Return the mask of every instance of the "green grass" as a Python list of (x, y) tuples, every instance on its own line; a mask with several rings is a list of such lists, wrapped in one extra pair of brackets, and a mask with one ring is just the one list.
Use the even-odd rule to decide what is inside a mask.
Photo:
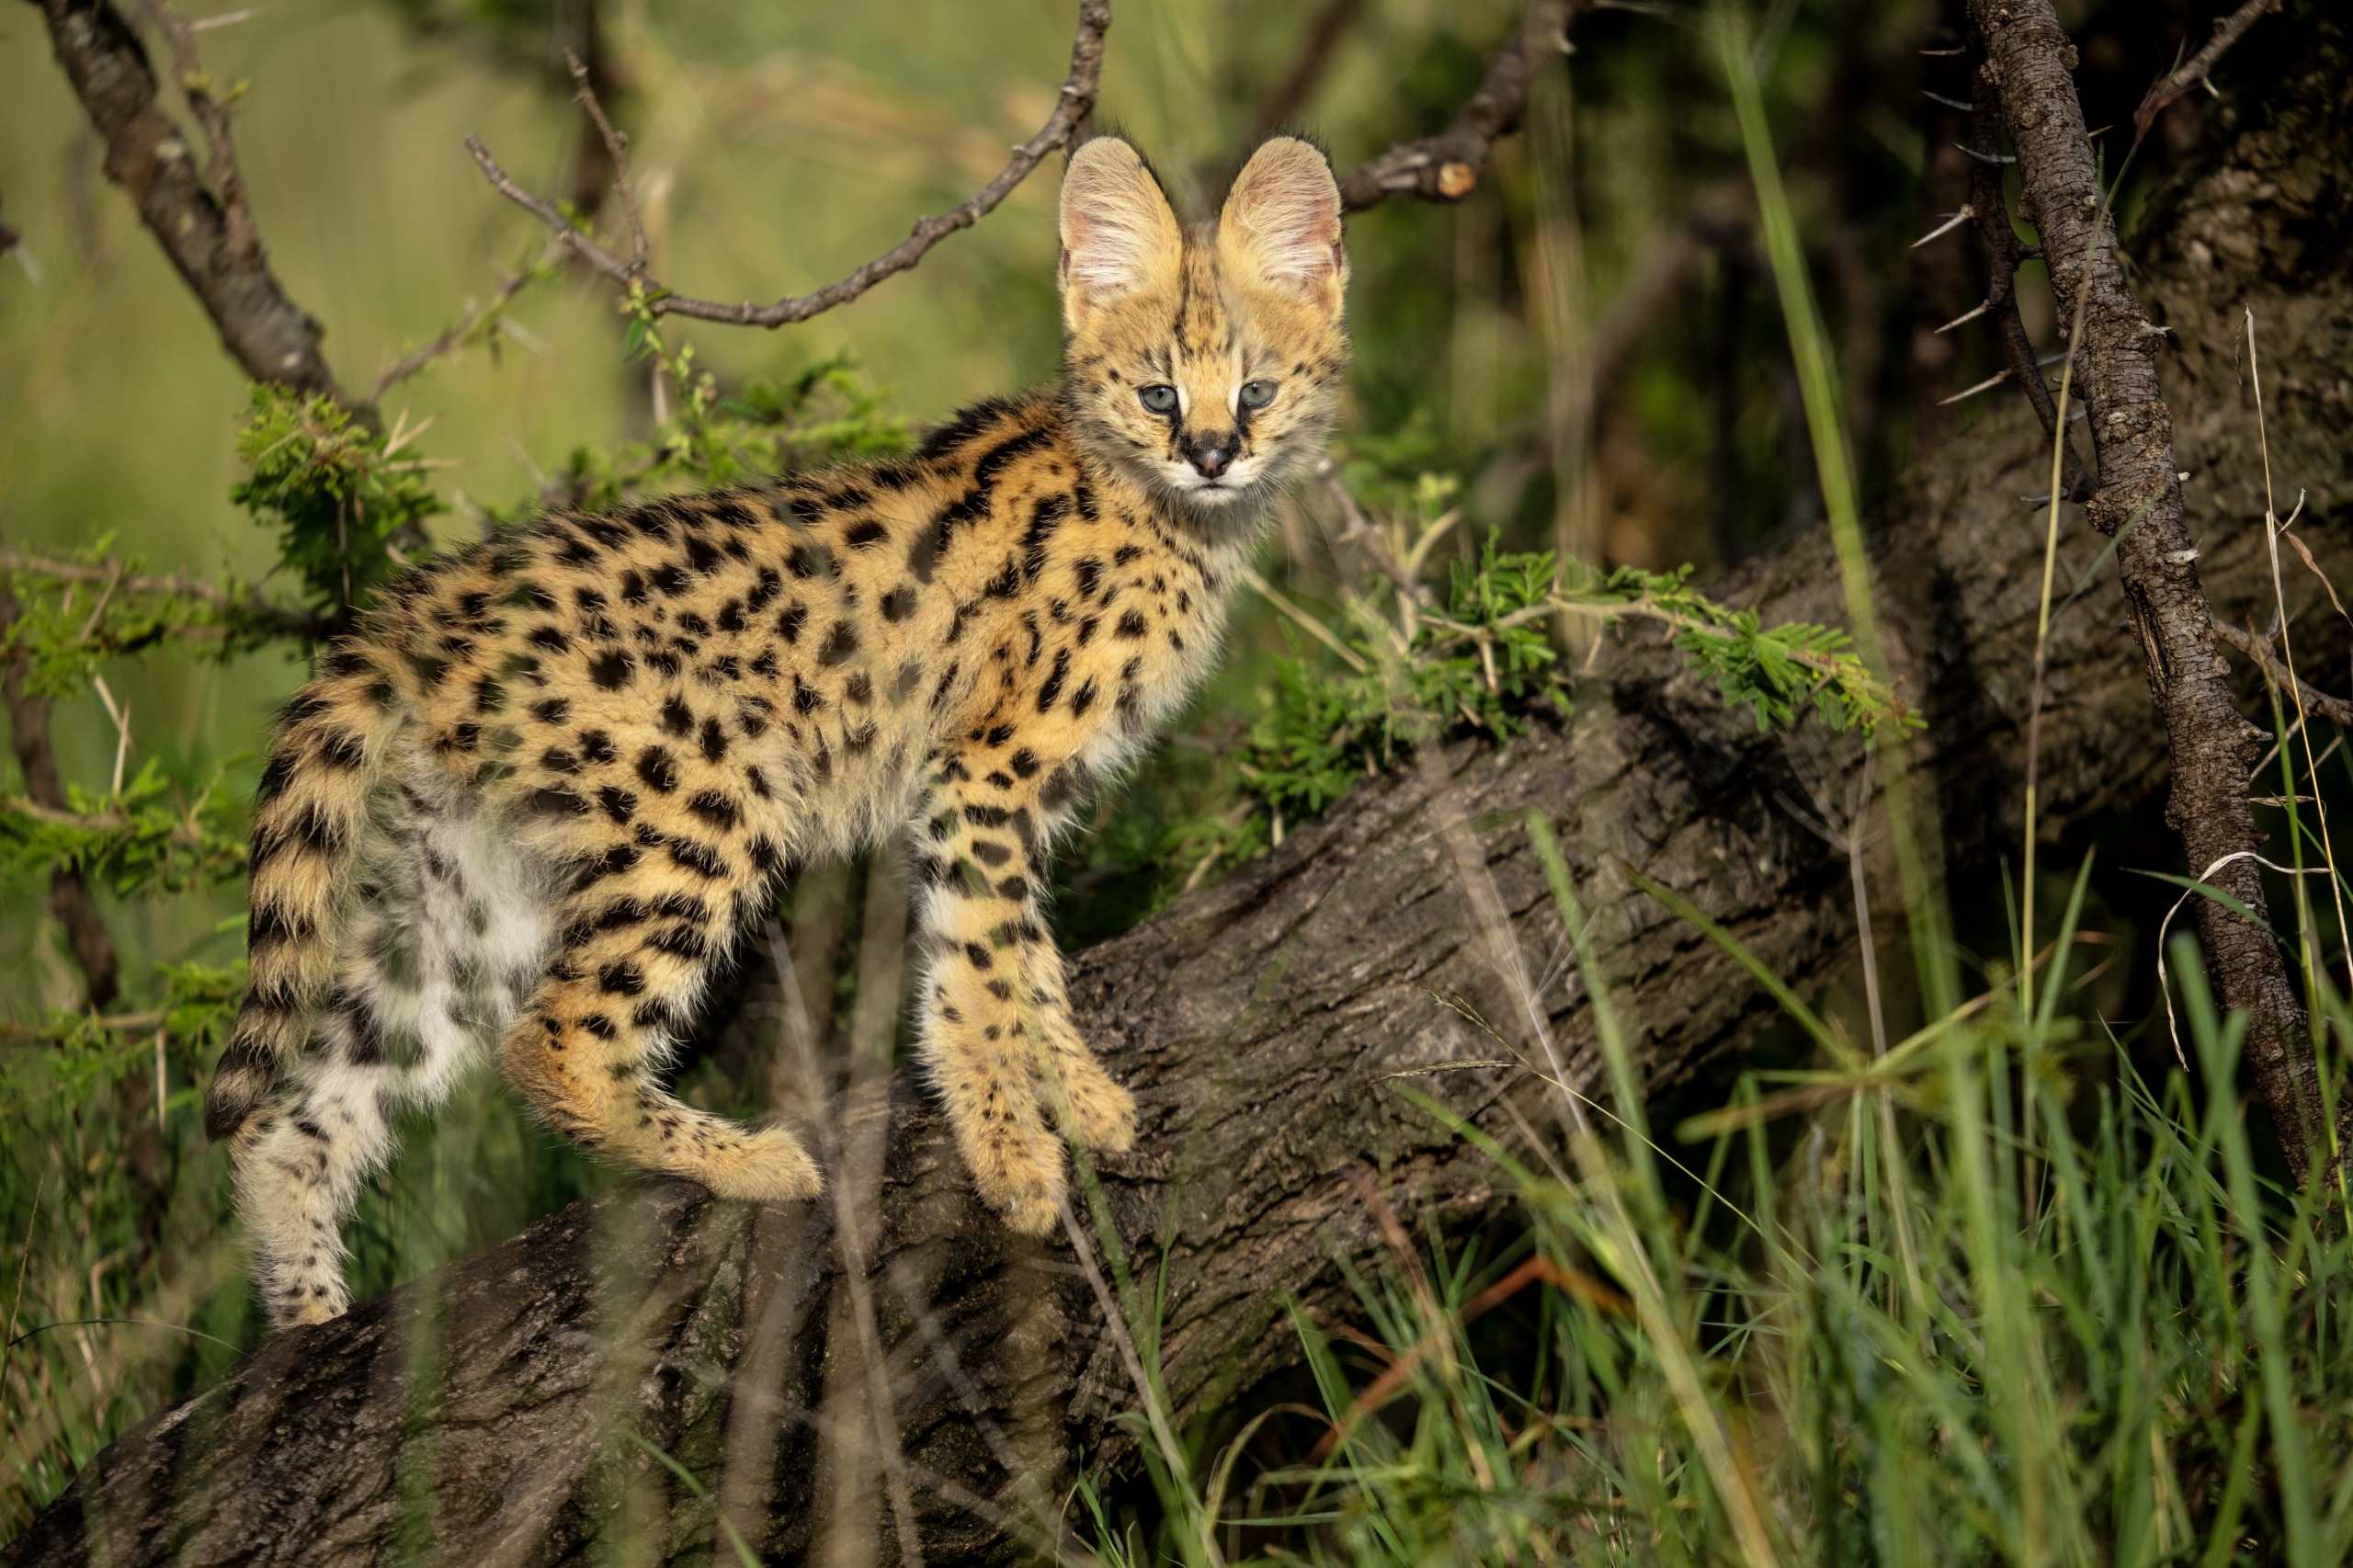
[[(2334, 1563), (2353, 1549), (2353, 1362), (2345, 1342), (2353, 1250), (2335, 1196), (2289, 1193), (2260, 1177), (2235, 1079), (2238, 1025), (2216, 1018), (2191, 960), (2181, 965), (2198, 1071), (2146, 1084), (2110, 1038), (1994, 1005), (1940, 1034), (1897, 1072), (1847, 1075), (1779, 1158), (1753, 1080), (1698, 1148), (1675, 1151), (1709, 1178), (1671, 1195), (1638, 1139), (1594, 1140), (1569, 1169), (1527, 1169), (1495, 1151), (1527, 1216), (1526, 1234), (1493, 1255), (1436, 1244), (1349, 1280), (1377, 1351), (1353, 1350), (1302, 1312), (1293, 1319), (1335, 1437), (1329, 1453), (1267, 1464), (1231, 1494), (1213, 1531), (1277, 1561), (1351, 1564), (1449, 1562)], [(1519, 1330), (1504, 1359), (1463, 1310), (1502, 1280)], [(1381, 1361), (1392, 1371), (1387, 1403), (1364, 1397)], [(1160, 1544), (1194, 1562), (1206, 1555), (1174, 1531)]]

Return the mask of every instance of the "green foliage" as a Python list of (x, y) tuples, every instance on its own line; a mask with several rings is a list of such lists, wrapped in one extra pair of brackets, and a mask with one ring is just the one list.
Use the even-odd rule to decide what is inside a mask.
[(1754, 611), (1718, 605), (1688, 587), (1692, 569), (1688, 566), (1664, 574), (1620, 567), (1583, 601), (1600, 610), (1654, 617), (1676, 626), (1674, 644), (1687, 654), (1691, 667), (1712, 676), (1727, 706), (1751, 708), (1760, 732), (1793, 726), (1810, 707), (1834, 730), (1857, 730), (1869, 738), (1884, 727), (1915, 731), (1925, 722), (1892, 691), (1872, 678), (1846, 632), (1803, 621), (1765, 628)]
[(0, 551), (17, 608), (16, 619), (0, 628), (0, 660), (22, 662), (27, 694), (58, 699), (79, 695), (108, 658), (144, 654), (176, 640), (193, 644), (210, 656), (225, 659), (278, 638), (313, 631), (309, 618), (272, 603), (249, 587), (233, 582), (217, 585), (178, 575), (157, 577), (145, 574), (142, 560), (115, 553), (115, 534), (108, 533), (72, 558), (51, 560)]
[(67, 866), (125, 898), (176, 892), (241, 879), (247, 864), (244, 818), (225, 778), (217, 775), (191, 800), (154, 758), (149, 758), (119, 790), (100, 794), (68, 782), (69, 811), (51, 811), (21, 797), (0, 798), (0, 872), (17, 873)]
[[(1666, 574), (1621, 568), (1593, 587), (1564, 587), (1560, 565), (1550, 551), (1506, 551), (1491, 533), (1475, 559), (1451, 562), (1444, 608), (1414, 608), (1408, 594), (1392, 618), (1375, 614), (1358, 600), (1350, 628), (1326, 630), (1328, 642), (1347, 650), (1342, 659), (1277, 660), (1238, 765), (1241, 781), (1278, 818), (1293, 822), (1319, 813), (1363, 776), (1392, 764), (1405, 748), (1440, 733), (1482, 732), (1501, 742), (1525, 731), (1529, 711), (1543, 706), (1566, 713), (1569, 684), (1549, 631), (1554, 619), (1574, 615), (1603, 622), (1645, 618), (1667, 623), (1691, 667), (1713, 676), (1726, 705), (1749, 707), (1761, 729), (1789, 728), (1810, 710), (1834, 729), (1863, 732), (1919, 723), (1857, 660), (1844, 633), (1805, 622), (1764, 627), (1754, 611), (1718, 605), (1688, 587), (1689, 567)], [(1451, 492), (1426, 484), (1420, 504), (1426, 510)]]
[(401, 569), (401, 551), (422, 553), (424, 519), (448, 508), (423, 478), (428, 460), (399, 455), (418, 432), (403, 428), (390, 433), (369, 426), (324, 395), (299, 395), (276, 386), (254, 385), (247, 416), (237, 436), (236, 450), (251, 472), (230, 494), (260, 522), (277, 526), (280, 561), (301, 579), (318, 615), (343, 620)]
[(579, 447), (551, 483), (552, 498), (583, 510), (608, 509), (640, 496), (688, 489), (710, 490), (834, 462), (892, 456), (911, 444), (907, 422), (886, 409), (890, 392), (865, 385), (846, 351), (811, 365), (782, 383), (756, 377), (734, 392), (722, 394), (712, 374), (698, 369), (692, 343), (672, 347), (641, 286), (622, 304), (628, 318), (624, 355), (648, 363), (668, 413), (651, 437), (604, 450)]

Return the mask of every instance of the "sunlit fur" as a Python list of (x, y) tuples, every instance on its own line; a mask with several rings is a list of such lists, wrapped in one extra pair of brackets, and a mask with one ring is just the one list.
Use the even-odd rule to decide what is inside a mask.
[[(1281, 478), (1313, 456), (1332, 413), (1345, 360), (1338, 195), (1320, 153), (1287, 140), (1259, 149), (1213, 225), (1187, 237), (1132, 149), (1105, 139), (1074, 156), (1063, 197), (1065, 382), (961, 413), (907, 460), (843, 467), (736, 492), (648, 503), (610, 517), (558, 515), (408, 574), (288, 707), (256, 803), (248, 994), (208, 1095), (208, 1127), (228, 1140), (265, 1306), (278, 1327), (336, 1316), (347, 1302), (340, 1230), (405, 1105), (438, 1103), (466, 1068), (491, 1053), (550, 1125), (637, 1167), (691, 1177), (722, 1197), (775, 1203), (815, 1196), (821, 1174), (789, 1129), (742, 1126), (678, 1103), (660, 1078), (715, 969), (769, 908), (783, 868), (898, 839), (911, 857), (924, 956), (920, 1053), (980, 1195), (1023, 1233), (1054, 1227), (1065, 1195), (1063, 1137), (1118, 1151), (1136, 1138), (1136, 1108), (1079, 1039), (1042, 908), (1051, 846), (1090, 782), (1124, 767), (1195, 687), (1215, 654), (1230, 593)], [(1173, 419), (1142, 409), (1138, 385), (1174, 385), (1183, 399)], [(1230, 432), (1214, 484), (1187, 452)], [(1237, 394), (1253, 379), (1275, 383), (1267, 406), (1245, 419)]]
[[(1245, 536), (1263, 519), (1277, 490), (1318, 451), (1336, 412), (1348, 348), (1340, 307), (1347, 276), (1337, 196), (1323, 156), (1306, 142), (1283, 138), (1265, 143), (1238, 178), (1217, 222), (1184, 233), (1147, 167), (1123, 141), (1091, 142), (1073, 162), (1063, 201), (1063, 312), (1067, 335), (1065, 403), (1092, 451), (1118, 465), (1158, 502), (1211, 538)], [(1188, 443), (1232, 435), (1233, 466), (1218, 479), (1206, 478), (1185, 455)], [(1157, 383), (1175, 387), (1180, 404), (1175, 417), (1150, 413), (1139, 392)], [(1272, 402), (1255, 411), (1241, 404), (1241, 389), (1256, 381), (1274, 383)]]

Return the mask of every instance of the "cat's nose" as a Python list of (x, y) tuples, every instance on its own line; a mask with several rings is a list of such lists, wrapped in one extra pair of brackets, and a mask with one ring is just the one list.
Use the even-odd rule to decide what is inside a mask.
[(1192, 435), (1186, 443), (1185, 455), (1195, 469), (1207, 479), (1216, 480), (1230, 468), (1234, 457), (1235, 432), (1228, 432)]

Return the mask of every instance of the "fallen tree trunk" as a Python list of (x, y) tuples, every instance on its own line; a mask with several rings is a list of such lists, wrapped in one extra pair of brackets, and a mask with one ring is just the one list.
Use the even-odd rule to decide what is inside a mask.
[[(250, 1356), (228, 1378), (117, 1441), (1, 1556), (8, 1564), (370, 1562), (417, 1553), (475, 1564), (572, 1562), (626, 1540), (631, 1560), (801, 1557), (846, 1541), (935, 1562), (995, 1560), (1052, 1537), (1070, 1452), (1123, 1442), (1114, 1418), (1138, 1402), (1098, 1297), (1069, 1246), (1012, 1237), (972, 1200), (937, 1113), (904, 1075), (840, 1110), (837, 1184), (870, 1201), (747, 1212), (673, 1183), (562, 1211), (502, 1246)], [(1860, 749), (1809, 722), (1790, 737), (1761, 736), (1643, 631), (1616, 642), (1575, 713), (1504, 749), (1458, 742), (1366, 787), (1270, 854), (1073, 965), (1080, 1019), (1143, 1112), (1138, 1152), (1102, 1163), (1102, 1190), (1121, 1243), (1147, 1282), (1161, 1273), (1158, 1360), (1178, 1418), (1295, 1358), (1280, 1300), (1340, 1301), (1336, 1258), (1379, 1246), (1360, 1179), (1454, 1227), (1499, 1213), (1511, 1198), (1494, 1167), (1397, 1091), (1406, 1082), (1509, 1144), (1551, 1123), (1536, 1017), (1585, 1084), (1596, 1075), (1582, 985), (1556, 972), (1563, 938), (1520, 819), (1533, 809), (1557, 826), (1654, 1091), (1737, 1047), (1769, 1014), (1753, 985), (1698, 934), (1628, 888), (1628, 866), (1680, 890), (1801, 989), (1831, 978), (1856, 945), (1845, 863), (1800, 823), (1788, 803), (1843, 800)], [(2353, 483), (2353, 292), (2347, 277), (2346, 23), (2299, 12), (2241, 46), (2252, 85), (2215, 112), (2229, 139), (2203, 177), (2165, 193), (2141, 273), (2144, 298), (2178, 340), (2165, 367), (2202, 573), (2219, 615), (2261, 625), (2272, 596), (2254, 421), (2236, 373), (2243, 302), (2266, 324), (2272, 466), (2310, 494), (2303, 528), (2323, 562), (2344, 559)], [(1939, 793), (1948, 863), (1981, 869), (2015, 839), (2033, 632), (2047, 451), (2024, 406), (1998, 411), (1899, 488), (1879, 537), (1885, 627), (1930, 725), (1914, 753)], [(2054, 840), (2095, 815), (2161, 799), (2165, 737), (2107, 570), (2055, 625), (2042, 731), (2043, 826)], [(1826, 540), (1794, 540), (1733, 585), (1769, 619), (1844, 620)], [(2093, 566), (2099, 541), (2071, 517), (2061, 584)], [(896, 1443), (878, 1446), (866, 1418), (881, 1392)], [(2302, 668), (2343, 670), (2342, 628)], [(2291, 605), (2326, 604), (2315, 581), (2299, 574)]]

